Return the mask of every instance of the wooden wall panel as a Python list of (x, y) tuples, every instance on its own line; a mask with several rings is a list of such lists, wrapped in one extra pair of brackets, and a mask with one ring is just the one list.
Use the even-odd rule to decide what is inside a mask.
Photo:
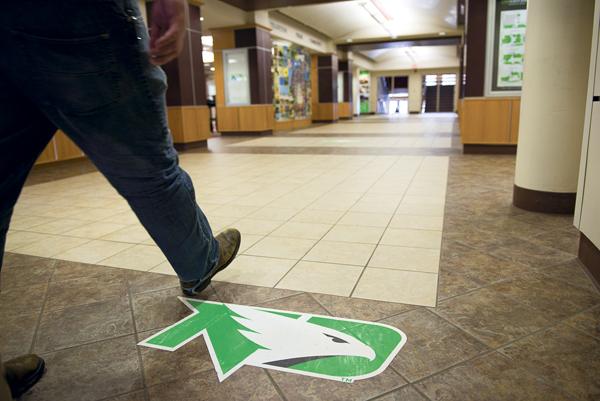
[(218, 131), (225, 131), (223, 132), (232, 131), (239, 131), (239, 123), (238, 110), (239, 108), (235, 107), (217, 106), (217, 121)]
[(69, 138), (61, 131), (59, 129), (55, 135), (54, 139), (56, 144), (56, 154), (57, 160), (65, 160), (82, 157), (85, 155), (80, 148)]
[(343, 102), (345, 103), (339, 103), (338, 106), (338, 112), (339, 118), (352, 118), (352, 112), (351, 103), (347, 102)]
[(46, 147), (40, 155), (37, 160), (35, 164), (41, 164), (56, 161), (56, 156), (54, 138), (52, 138)]
[(319, 103), (313, 108), (313, 112), (312, 121), (333, 121), (338, 120), (339, 116), (338, 103)]
[(239, 131), (261, 131), (272, 130), (274, 127), (274, 110), (272, 104), (265, 104), (263, 105), (254, 105), (239, 107)]
[[(512, 121), (518, 118), (518, 108), (512, 106), (515, 100), (519, 101), (519, 98), (464, 98), (460, 109), (460, 121), (461, 139), (463, 144), (487, 144), (491, 145), (496, 144), (501, 145), (516, 144), (516, 137), (515, 126)], [(516, 131), (518, 131), (518, 120), (516, 123)]]
[(216, 106), (225, 106), (225, 87), (224, 74), (223, 57), (223, 53), (220, 51), (214, 50), (214, 66), (215, 68), (214, 75), (216, 91)]
[(284, 131), (290, 131), (305, 128), (311, 125), (312, 123), (311, 119), (299, 119), (296, 120), (275, 121), (274, 126), (274, 130), (283, 132)]
[(175, 143), (191, 143), (205, 140), (211, 137), (210, 122), (210, 112), (208, 106), (170, 106), (168, 110), (169, 127)]
[(511, 119), (510, 142), (516, 145), (518, 142), (518, 138), (520, 118), (520, 99), (513, 99), (511, 103)]

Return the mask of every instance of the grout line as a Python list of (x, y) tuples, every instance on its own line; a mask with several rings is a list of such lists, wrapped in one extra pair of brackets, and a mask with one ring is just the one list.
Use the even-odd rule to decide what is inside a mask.
[(35, 348), (36, 344), (43, 315), (45, 311), (46, 306), (49, 294), (50, 284), (55, 272), (56, 268), (56, 262), (55, 260), (52, 267), (53, 271), (45, 285), (45, 293), (44, 298), (39, 314), (36, 324), (33, 337), (29, 349), (29, 353), (33, 353)]
[(146, 380), (144, 370), (144, 366), (140, 348), (137, 344), (139, 340), (138, 335), (137, 323), (135, 317), (134, 309), (131, 290), (129, 281), (125, 276), (124, 278), (126, 284), (128, 303), (129, 301), (130, 314), (132, 321), (134, 332), (134, 337), (136, 341), (136, 351), (137, 355), (144, 394), (144, 399), (147, 401), (149, 400), (149, 396), (146, 384)]
[(287, 399), (285, 396), (285, 395), (279, 386), (276, 382), (272, 377), (268, 369), (263, 369), (263, 370), (269, 379), (271, 383), (282, 400), (287, 401)]

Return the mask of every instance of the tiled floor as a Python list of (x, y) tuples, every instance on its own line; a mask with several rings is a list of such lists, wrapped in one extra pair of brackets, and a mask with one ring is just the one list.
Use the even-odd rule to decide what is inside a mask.
[[(497, 401), (597, 400), (600, 396), (600, 296), (576, 260), (578, 233), (571, 225), (572, 217), (530, 213), (511, 207), (514, 156), (447, 155), (448, 175), (443, 219), (435, 202), (427, 202), (423, 197), (444, 197), (441, 191), (406, 193), (393, 211), (384, 211), (393, 194), (362, 187), (363, 180), (406, 157), (305, 155), (318, 161), (307, 165), (302, 158), (226, 153), (205, 158), (191, 153), (182, 157), (194, 173), (206, 172), (216, 179), (201, 182), (202, 201), (222, 228), (234, 223), (245, 228), (245, 251), (237, 263), (254, 272), (256, 283), (238, 284), (215, 281), (202, 297), (219, 301), (382, 322), (405, 331), (409, 340), (388, 369), (377, 377), (348, 384), (244, 366), (223, 383), (218, 383), (204, 340), (192, 341), (174, 353), (136, 347), (135, 343), (189, 314), (177, 298), (179, 294), (177, 277), (139, 270), (169, 271), (122, 204), (97, 175), (70, 177), (80, 190), (71, 194), (72, 205), (60, 196), (41, 202), (48, 188), (72, 188), (61, 180), (27, 187), (11, 240), (12, 249), (31, 247), (43, 253), (55, 248), (33, 245), (71, 231), (72, 244), (54, 238), (58, 253), (77, 258), (109, 260), (127, 269), (8, 252), (0, 280), (0, 352), (5, 359), (29, 351), (41, 352), (48, 364), (47, 376), (22, 400), (103, 401), (270, 400)], [(354, 194), (346, 189), (360, 188), (362, 196), (339, 197), (346, 210), (338, 210), (327, 196), (318, 210), (307, 207), (323, 197), (286, 197), (292, 185), (306, 184), (317, 193), (335, 180), (321, 180), (314, 170), (324, 165), (335, 174), (337, 187), (350, 178), (352, 182), (338, 193)], [(431, 269), (439, 273), (437, 307), (409, 305), (423, 302), (423, 288), (433, 287)], [(405, 303), (370, 300), (383, 292), (381, 274), (387, 287), (407, 298)], [(441, 231), (441, 255), (432, 247), (440, 241), (435, 234), (415, 236), (408, 230)], [(219, 185), (226, 176), (236, 177), (235, 195)], [(277, 194), (282, 199), (265, 214), (263, 201), (277, 202)], [(348, 283), (357, 281), (361, 275), (352, 297), (347, 296)], [(252, 189), (265, 188), (266, 197), (252, 196)], [(274, 242), (281, 253), (273, 256), (269, 243)], [(41, 216), (26, 215), (27, 208), (35, 208)], [(370, 203), (379, 204), (382, 210), (368, 211)], [(421, 156), (422, 163), (443, 158)], [(360, 201), (366, 210), (352, 210)], [(92, 187), (97, 197), (85, 196)], [(189, 162), (206, 159), (201, 166)], [(301, 170), (306, 176), (290, 177)], [(89, 250), (81, 252), (82, 240)], [(130, 236), (135, 243), (121, 242)], [(282, 159), (292, 168), (282, 168)], [(45, 225), (39, 232), (30, 228)], [(357, 173), (345, 175), (353, 167)], [(389, 182), (376, 188), (387, 189)]]
[[(181, 162), (196, 184), (199, 202), (216, 232), (229, 227), (236, 227), (243, 233), (242, 256), (215, 278), (221, 281), (430, 306), (435, 306), (449, 156), (407, 156), (232, 154), (201, 153), (182, 155)], [(96, 172), (26, 187), (17, 207), (6, 250), (18, 253), (107, 266), (174, 274), (164, 257), (123, 201), (100, 174)], [(311, 128), (312, 132), (345, 131), (367, 135), (380, 130), (397, 133), (393, 138), (321, 139), (330, 141), (329, 145), (319, 143), (314, 146), (371, 146), (361, 141), (410, 141), (425, 149), (442, 138), (450, 146), (451, 138), (437, 135), (452, 133), (454, 122), (448, 118), (425, 120), (412, 117), (408, 123), (403, 120), (363, 123), (340, 123)], [(302, 136), (303, 130), (288, 136), (280, 136), (243, 141), (230, 145), (246, 147), (257, 141), (269, 141), (266, 146), (295, 146), (296, 141), (310, 139)], [(384, 142), (373, 146), (388, 146)]]

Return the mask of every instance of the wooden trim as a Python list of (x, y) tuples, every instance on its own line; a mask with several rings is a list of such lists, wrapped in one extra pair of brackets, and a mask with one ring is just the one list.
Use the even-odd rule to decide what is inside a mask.
[(463, 153), (466, 154), (512, 154), (512, 155), (516, 154), (517, 149), (517, 145), (491, 145), (469, 144), (463, 144)]
[(580, 233), (579, 247), (578, 254), (578, 258), (585, 267), (588, 274), (596, 286), (596, 287), (600, 289), (600, 249), (586, 236), (582, 233)]
[(278, 132), (289, 131), (305, 128), (311, 125), (313, 120), (309, 119), (298, 119), (296, 120), (291, 120), (275, 121), (274, 126), (274, 131)]
[(174, 143), (174, 146), (176, 150), (181, 151), (200, 148), (205, 147), (207, 147), (207, 140), (200, 140), (200, 141), (184, 143)]
[(569, 214), (573, 214), (575, 209), (576, 193), (562, 193), (542, 191), (535, 190), (524, 188), (514, 185), (513, 196), (513, 205), (519, 208), (530, 211), (544, 213)]
[(173, 139), (174, 143), (193, 143), (206, 140), (212, 136), (210, 125), (210, 111), (208, 106), (169, 106), (167, 111), (169, 126)]
[(233, 28), (224, 28), (222, 29), (214, 29), (210, 31), (213, 37), (213, 51), (218, 50), (235, 48), (235, 37)]
[(65, 133), (60, 130), (58, 130), (55, 135), (54, 139), (55, 143), (56, 155), (56, 160), (67, 160), (77, 158), (84, 157), (84, 153)]
[(214, 50), (214, 66), (215, 70), (214, 72), (214, 76), (216, 91), (216, 106), (225, 106), (225, 82), (223, 60), (223, 53), (219, 50)]

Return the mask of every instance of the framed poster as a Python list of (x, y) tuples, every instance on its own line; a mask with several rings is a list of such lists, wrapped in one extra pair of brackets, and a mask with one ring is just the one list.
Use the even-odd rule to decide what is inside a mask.
[(224, 75), (225, 85), (225, 101), (227, 106), (244, 105), (249, 105), (251, 102), (250, 95), (248, 57), (247, 49), (242, 49), (223, 50)]
[(523, 69), (527, 15), (526, 4), (526, 0), (498, 0), (496, 4), (495, 11), (494, 52), (493, 56), (492, 87), (492, 91), (517, 91), (521, 90), (523, 78)]

